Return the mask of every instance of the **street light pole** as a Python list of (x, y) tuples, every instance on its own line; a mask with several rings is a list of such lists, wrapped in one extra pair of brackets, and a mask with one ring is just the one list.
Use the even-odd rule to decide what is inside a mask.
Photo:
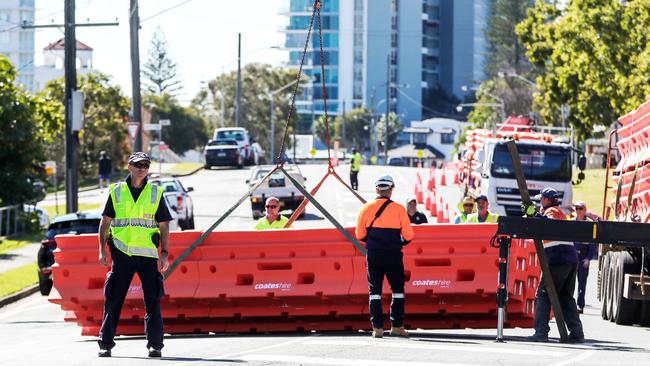
[[(270, 109), (271, 131), (271, 144), (270, 142), (271, 150), (271, 159), (275, 158), (275, 107), (274, 96), (292, 86), (298, 82), (298, 80), (294, 80), (289, 83), (285, 85), (280, 88), (270, 92), (268, 92), (268, 96), (270, 100)], [(294, 146), (295, 144), (295, 128), (294, 130)], [(295, 146), (294, 148), (294, 156), (295, 154)]]
[(235, 126), (239, 128), (240, 120), (240, 110), (241, 106), (240, 102), (241, 96), (241, 33), (238, 33), (238, 52), (237, 65), (238, 63), (237, 72), (237, 78), (236, 97)]
[(390, 88), (391, 84), (390, 79), (390, 52), (387, 56), (387, 70), (386, 93), (386, 102), (385, 125), (385, 133), (384, 156), (384, 165), (387, 165), (388, 161), (388, 154), (387, 156), (388, 148), (388, 135), (389, 117), (391, 102)]

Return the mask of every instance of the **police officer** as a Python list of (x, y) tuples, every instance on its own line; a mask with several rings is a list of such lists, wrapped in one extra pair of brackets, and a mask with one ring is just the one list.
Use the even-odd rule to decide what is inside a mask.
[(484, 195), (480, 195), (475, 199), (477, 207), (477, 212), (471, 214), (467, 216), (466, 223), (498, 223), (498, 214), (493, 213), (489, 211), (489, 205), (488, 198)]
[[(579, 317), (577, 307), (573, 295), (575, 287), (577, 260), (576, 250), (572, 242), (552, 241), (545, 240), (543, 243), (550, 270), (551, 279), (555, 285), (566, 324), (570, 332), (569, 341), (576, 343), (584, 343), (583, 327)], [(527, 338), (531, 341), (538, 342), (548, 342), (549, 322), (551, 306), (545, 284), (546, 279), (542, 278), (537, 290), (534, 318), (535, 333)], [(566, 220), (566, 215), (559, 206), (559, 194), (555, 189), (548, 187), (541, 191), (535, 198), (540, 200), (541, 206), (541, 216), (550, 219), (559, 220)], [(540, 215), (535, 213), (535, 210), (525, 206), (525, 213), (530, 216)]]
[(384, 276), (386, 276), (392, 291), (392, 299), (390, 313), (391, 327), (390, 336), (408, 337), (408, 332), (403, 328), (404, 306), (404, 272), (402, 246), (407, 244), (414, 238), (414, 233), (406, 211), (404, 207), (390, 200), (394, 187), (394, 182), (391, 176), (386, 175), (379, 178), (375, 183), (376, 191), (378, 196), (374, 201), (366, 203), (362, 208), (359, 214), (355, 233), (357, 238), (366, 243), (367, 253), (367, 273), (369, 284), (369, 304), (373, 330), (372, 337), (379, 338), (383, 337), (383, 324), (381, 299)]
[[(163, 346), (163, 324), (160, 304), (160, 300), (164, 293), (162, 276), (158, 269), (158, 259), (160, 259), (160, 270), (165, 271), (168, 267), (168, 253), (169, 221), (173, 220), (162, 196), (162, 189), (148, 182), (147, 176), (151, 161), (147, 153), (137, 152), (129, 156), (128, 167), (129, 175), (124, 182), (110, 185), (110, 194), (104, 209), (99, 229), (99, 262), (104, 266), (108, 265), (107, 241), (112, 260), (111, 269), (107, 276), (104, 291), (105, 296), (103, 322), (99, 334), (99, 357), (111, 357), (111, 350), (115, 345), (114, 338), (122, 306), (135, 273), (139, 276), (144, 294), (145, 314), (145, 330), (149, 357), (160, 357)], [(161, 249), (159, 257), (158, 250), (158, 243)]]
[[(590, 243), (574, 242), (578, 258), (577, 273), (578, 289), (577, 304), (579, 313), (582, 313), (585, 306), (585, 299), (586, 285), (589, 269), (590, 260), (597, 258), (597, 245)], [(575, 214), (574, 220), (579, 221), (596, 221), (600, 219), (598, 216), (587, 211), (586, 203), (583, 201), (576, 201), (573, 206)]]
[(358, 191), (358, 174), (360, 170), (361, 166), (362, 157), (356, 148), (353, 148), (353, 153), (350, 161), (351, 165), (350, 170), (350, 180), (351, 188)]
[(462, 210), (459, 215), (457, 215), (454, 221), (454, 224), (458, 224), (465, 223), (467, 220), (469, 215), (473, 213), (474, 213), (475, 208), (475, 203), (474, 199), (468, 196), (466, 197), (465, 197), (461, 203), (462, 205)]
[(417, 201), (415, 197), (407, 198), (406, 205), (407, 212), (410, 222), (413, 224), (424, 224), (429, 222), (425, 214), (417, 210)]
[(256, 230), (280, 229), (284, 228), (284, 227), (289, 220), (286, 217), (279, 214), (280, 208), (280, 203), (277, 197), (270, 197), (265, 200), (266, 215), (259, 219), (255, 227)]

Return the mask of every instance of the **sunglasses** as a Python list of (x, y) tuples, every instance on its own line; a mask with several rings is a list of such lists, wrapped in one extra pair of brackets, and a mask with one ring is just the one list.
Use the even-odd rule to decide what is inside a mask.
[(475, 205), (471, 204), (465, 204), (462, 206), (467, 207), (472, 207)]
[(582, 207), (575, 207), (575, 210), (583, 210), (586, 208)]
[(267, 205), (264, 207), (274, 209), (278, 207), (277, 205)]
[(150, 164), (149, 163), (145, 163), (137, 162), (132, 164), (134, 167), (142, 169), (148, 169), (150, 168)]

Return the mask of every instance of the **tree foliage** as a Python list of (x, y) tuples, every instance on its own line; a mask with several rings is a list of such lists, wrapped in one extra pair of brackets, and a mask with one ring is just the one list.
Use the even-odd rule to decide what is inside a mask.
[[(493, 0), (491, 7), (491, 14), (485, 34), (489, 44), (487, 55), (487, 61), (484, 69), (487, 79), (482, 82), (476, 95), (479, 104), (500, 102), (488, 94), (495, 95), (504, 102), (505, 115), (527, 115), (531, 113), (533, 103), (535, 88), (519, 77), (530, 80), (535, 77), (536, 71), (526, 57), (525, 50), (520, 41), (515, 30), (515, 26), (525, 19), (527, 10), (532, 6), (533, 0)], [(479, 126), (489, 125), (495, 121), (500, 122), (500, 108), (484, 106), (477, 106), (468, 117), (470, 121)]]
[(195, 107), (184, 107), (179, 105), (177, 100), (166, 92), (161, 95), (145, 95), (144, 100), (144, 105), (150, 109), (152, 114), (152, 123), (156, 123), (161, 119), (170, 119), (171, 125), (163, 127), (162, 138), (172, 151), (178, 154), (182, 154), (188, 150), (196, 148), (205, 145), (209, 138), (209, 132), (206, 124), (199, 112)]
[(153, 35), (148, 53), (148, 58), (143, 67), (142, 73), (145, 78), (144, 83), (147, 91), (153, 94), (160, 95), (164, 93), (173, 94), (183, 88), (178, 74), (177, 65), (173, 60), (170, 54), (167, 41), (162, 29), (158, 27)]
[(590, 137), (596, 125), (608, 126), (620, 116), (633, 109), (650, 97), (650, 33), (647, 28), (650, 23), (650, 0), (629, 1), (624, 5), (617, 0), (573, 0), (561, 11), (554, 6), (543, 1), (538, 1), (526, 20), (517, 26), (517, 32), (526, 48), (529, 59), (536, 66), (544, 69), (544, 74), (536, 78), (541, 92), (536, 97), (535, 101), (543, 118), (548, 121), (557, 123), (560, 118), (561, 105), (567, 104), (571, 111), (568, 121), (577, 131), (580, 138)]
[[(297, 79), (297, 71), (280, 68), (274, 68), (269, 65), (261, 64), (247, 64), (242, 71), (241, 105), (240, 112), (240, 127), (246, 128), (254, 139), (268, 152), (270, 151), (271, 132), (270, 107), (270, 92), (277, 90)], [(224, 117), (226, 127), (235, 126), (236, 70), (218, 76), (208, 84), (208, 92), (202, 91), (193, 99), (193, 105), (199, 110), (213, 110), (216, 118), (210, 120), (220, 121), (221, 111), (221, 97), (224, 98)], [(289, 110), (290, 99), (288, 97), (295, 88), (291, 87), (282, 92), (274, 95), (275, 108), (275, 140), (276, 154), (279, 150)], [(296, 114), (295, 109), (288, 129), (290, 134), (293, 130)], [(221, 91), (222, 80), (224, 87), (223, 95)], [(210, 126), (215, 128), (221, 125), (219, 121), (218, 125)]]
[[(83, 129), (79, 132), (79, 173), (82, 178), (96, 177), (98, 160), (100, 151), (105, 150), (112, 159), (114, 166), (122, 166), (126, 164), (131, 148), (128, 138), (126, 125), (124, 121), (129, 112), (130, 102), (123, 94), (120, 87), (112, 84), (109, 76), (101, 73), (89, 73), (78, 77), (78, 89), (83, 92), (85, 97)], [(65, 144), (64, 105), (65, 92), (63, 78), (48, 83), (45, 88), (38, 96), (42, 102), (52, 102), (51, 107), (45, 110), (52, 116), (59, 116), (59, 118), (44, 118), (51, 122), (43, 126), (46, 138), (46, 153), (48, 160), (53, 160), (57, 162), (57, 166), (63, 167)], [(63, 168), (57, 170), (63, 173)]]
[(392, 148), (395, 142), (399, 136), (402, 129), (402, 125), (397, 115), (392, 111), (388, 116), (388, 124), (385, 122), (386, 118), (385, 113), (381, 118), (379, 122), (377, 122), (375, 127), (378, 138), (377, 144), (380, 152), (383, 151), (386, 139), (386, 135), (385, 133), (387, 125), (388, 125), (388, 149)]
[(36, 115), (41, 107), (47, 109), (45, 105), (39, 105), (34, 98), (15, 85), (16, 71), (5, 56), (0, 55), (0, 163), (0, 206), (32, 201), (37, 196), (35, 191), (30, 183), (43, 176), (42, 162), (44, 161), (43, 142), (40, 137), (42, 128)]

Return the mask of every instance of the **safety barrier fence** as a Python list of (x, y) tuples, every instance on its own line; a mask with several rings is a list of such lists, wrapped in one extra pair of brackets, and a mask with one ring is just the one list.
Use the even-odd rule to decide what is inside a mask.
[(619, 118), (622, 127), (618, 129), (619, 140), (616, 144), (620, 154), (621, 158), (614, 171), (614, 176), (612, 177), (614, 194), (609, 203), (614, 210), (614, 216), (619, 220), (637, 220), (647, 223), (650, 219), (650, 101), (647, 101), (633, 111)]
[[(162, 306), (166, 333), (249, 332), (369, 329), (368, 288), (364, 257), (336, 228), (250, 232), (214, 232), (180, 264), (179, 268), (166, 281)], [(496, 231), (496, 224), (463, 225), (462, 231), (452, 225), (422, 225), (414, 227), (416, 239), (404, 248), (406, 311), (405, 325), (409, 328), (494, 328), (496, 324), (496, 296), (498, 261), (498, 249), (490, 247), (490, 239)], [(57, 236), (58, 248), (55, 253), (54, 288), (49, 299), (66, 311), (65, 320), (81, 325), (83, 335), (96, 335), (101, 324), (104, 294), (104, 283), (108, 269), (97, 263), (97, 236), (93, 235)], [(533, 244), (522, 240), (514, 240), (510, 253), (510, 267), (508, 279), (509, 297), (507, 327), (532, 327), (534, 295), (540, 273)], [(142, 334), (144, 311), (141, 286), (136, 276), (126, 297), (118, 329), (118, 334)], [(169, 252), (172, 261), (202, 233), (197, 231), (171, 233)], [(389, 287), (385, 282), (383, 300), (387, 311), (391, 298)]]

